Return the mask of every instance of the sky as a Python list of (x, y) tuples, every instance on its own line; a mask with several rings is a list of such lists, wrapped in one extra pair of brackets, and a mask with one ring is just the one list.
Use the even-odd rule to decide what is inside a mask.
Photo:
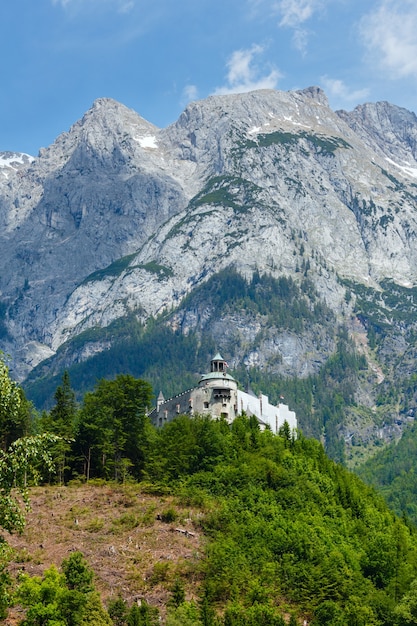
[(101, 97), (112, 98), (131, 108), (158, 127), (165, 127), (176, 120), (189, 102), (215, 94), (238, 93), (266, 87), (285, 91), (317, 85), (323, 88), (333, 109), (351, 110), (360, 103), (384, 100), (417, 112), (417, 2), (410, 0), (2, 0), (0, 10), (0, 151), (19, 151), (36, 156), (40, 148), (50, 145), (60, 133), (66, 131)]

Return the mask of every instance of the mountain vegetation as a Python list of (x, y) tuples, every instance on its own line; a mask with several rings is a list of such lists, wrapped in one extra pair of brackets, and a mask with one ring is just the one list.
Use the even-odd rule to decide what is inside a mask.
[[(43, 473), (47, 481), (72, 489), (94, 487), (96, 479), (104, 479), (110, 490), (164, 494), (173, 503), (157, 515), (163, 524), (176, 524), (180, 510), (192, 510), (193, 529), (205, 538), (192, 564), (171, 568), (168, 559), (154, 564), (152, 577), (145, 579), (139, 569), (135, 594), (142, 599), (140, 605), (123, 596), (123, 586), (103, 603), (95, 588), (92, 569), (79, 550), (34, 577), (24, 572), (12, 577), (7, 574), (7, 561), (14, 557), (3, 555), (2, 595), (5, 609), (24, 611), (20, 624), (84, 624), (94, 615), (97, 624), (157, 624), (161, 618), (167, 626), (179, 624), (229, 626), (282, 625), (306, 620), (310, 625), (413, 625), (416, 602), (417, 558), (417, 535), (413, 525), (390, 511), (380, 496), (349, 471), (328, 458), (320, 442), (283, 427), (278, 435), (260, 431), (256, 421), (243, 415), (231, 424), (202, 417), (180, 416), (160, 429), (153, 428), (145, 416), (152, 390), (148, 383), (124, 373), (113, 380), (99, 380), (94, 391), (85, 394), (79, 407), (76, 403), (67, 373), (55, 393), (55, 405), (32, 423), (32, 427), (54, 433), (56, 445), (50, 448), (55, 473)], [(132, 534), (145, 522), (135, 512), (135, 496), (124, 518)], [(164, 610), (151, 603), (153, 585), (166, 587)], [(89, 518), (89, 508), (78, 512), (93, 533), (101, 528), (105, 520)], [(153, 525), (157, 514), (155, 508), (145, 523)], [(11, 454), (16, 444), (10, 443), (7, 454)], [(3, 507), (8, 503), (2, 494)]]
[(357, 468), (358, 475), (369, 484), (374, 486), (383, 496), (389, 505), (398, 515), (402, 515), (415, 525), (417, 525), (417, 507), (416, 498), (417, 488), (416, 471), (417, 427), (414, 423), (405, 430), (400, 440), (379, 451), (371, 458)]
[[(99, 98), (80, 120), (35, 159), (24, 159), (0, 186), (0, 292), (0, 341), (10, 356), (13, 374), (39, 409), (49, 408), (64, 371), (68, 370), (78, 401), (101, 379), (125, 373), (145, 380), (168, 396), (192, 385), (219, 348), (241, 380), (274, 395), (284, 393), (299, 411), (304, 433), (320, 438), (331, 456), (355, 466), (384, 444), (398, 438), (417, 410), (417, 397), (410, 385), (416, 359), (415, 294), (417, 263), (414, 238), (417, 198), (415, 181), (417, 122), (415, 114), (385, 102), (360, 106), (351, 112), (332, 111), (322, 90), (314, 87), (287, 93), (269, 90), (215, 97), (189, 104), (177, 122), (161, 130), (114, 100)], [(342, 352), (358, 360), (349, 370), (346, 385), (329, 373)], [(325, 379), (330, 384), (325, 398), (319, 388)], [(303, 392), (295, 393), (297, 379)]]

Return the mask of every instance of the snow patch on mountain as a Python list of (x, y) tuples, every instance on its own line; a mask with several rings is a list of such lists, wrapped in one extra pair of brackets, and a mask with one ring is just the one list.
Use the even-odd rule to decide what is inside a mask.
[(397, 163), (388, 157), (386, 159), (388, 163), (389, 163), (400, 170), (405, 174), (414, 178), (417, 178), (417, 167), (412, 167), (410, 163), (406, 163), (405, 165), (401, 165)]
[(146, 136), (144, 137), (140, 137), (137, 139), (139, 143), (142, 148), (147, 148), (154, 149), (158, 148), (156, 138), (155, 136)]
[(7, 152), (0, 152), (0, 182), (6, 180), (7, 180), (23, 167), (31, 164), (35, 159), (30, 155), (25, 153)]

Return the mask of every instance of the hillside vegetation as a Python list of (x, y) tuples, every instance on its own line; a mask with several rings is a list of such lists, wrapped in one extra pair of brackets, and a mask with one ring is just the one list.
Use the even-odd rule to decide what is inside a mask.
[[(417, 538), (414, 530), (388, 510), (382, 499), (341, 466), (328, 459), (320, 443), (301, 436), (294, 438), (285, 427), (277, 437), (269, 431), (261, 432), (254, 420), (239, 417), (230, 428), (226, 423), (205, 418), (190, 419), (184, 415), (157, 432), (147, 426), (149, 435), (140, 464), (141, 482), (117, 486), (56, 487), (35, 492), (37, 517), (31, 519), (26, 547), (24, 538), (18, 540), (21, 567), (30, 572), (33, 564), (50, 566), (51, 546), (46, 557), (43, 532), (49, 528), (51, 512), (57, 511), (61, 536), (53, 559), (58, 567), (69, 551), (81, 548), (99, 576), (99, 587), (110, 611), (119, 593), (124, 607), (130, 608), (132, 599), (141, 598), (151, 606), (154, 601), (166, 625), (185, 624), (196, 626), (212, 624), (235, 625), (283, 624), (292, 616), (293, 624), (305, 619), (313, 625), (376, 625), (411, 624), (417, 600), (414, 582), (417, 578)], [(174, 544), (171, 533), (160, 534), (163, 527), (186, 531), (195, 550), (187, 560), (184, 548)], [(70, 492), (73, 503), (63, 512), (60, 501), (68, 501)], [(147, 492), (161, 494), (151, 502)], [(175, 587), (180, 601), (172, 600)], [(15, 597), (18, 606), (22, 592)]]
[(379, 491), (392, 509), (399, 515), (406, 516), (413, 524), (417, 526), (417, 504), (416, 500), (417, 488), (417, 477), (415, 463), (417, 451), (417, 426), (414, 422), (404, 433), (401, 439), (397, 442), (388, 446), (355, 470), (360, 477)]
[[(285, 423), (278, 434), (260, 430), (256, 419), (241, 415), (232, 424), (202, 416), (180, 416), (160, 429), (153, 428), (145, 414), (153, 393), (149, 384), (124, 373), (113, 380), (101, 379), (78, 407), (67, 373), (56, 390), (54, 408), (35, 419), (30, 419), (30, 408), (18, 386), (10, 380), (3, 363), (0, 391), (3, 400), (0, 421), (2, 467), (9, 468), (0, 475), (0, 525), (7, 531), (22, 528), (18, 500), (10, 498), (14, 480), (25, 497), (24, 485), (33, 474), (23, 471), (24, 455), (17, 458), (14, 449), (29, 453), (34, 441), (38, 447), (47, 441), (47, 465), (34, 457), (35, 468), (45, 486), (33, 490), (34, 510), (24, 536), (8, 538), (14, 553), (3, 542), (0, 575), (0, 608), (5, 618), (10, 609), (9, 624), (62, 626), (87, 624), (92, 613), (96, 624), (190, 626), (250, 626), (307, 623), (317, 626), (401, 626), (412, 624), (417, 606), (417, 534), (414, 526), (391, 512), (381, 498), (357, 477), (327, 456), (321, 443), (294, 432)], [(25, 439), (34, 429), (40, 435)]]

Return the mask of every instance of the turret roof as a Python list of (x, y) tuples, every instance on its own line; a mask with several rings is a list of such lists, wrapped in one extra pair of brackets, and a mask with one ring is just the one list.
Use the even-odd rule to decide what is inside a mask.
[(235, 381), (235, 379), (229, 374), (225, 372), (211, 372), (201, 376), (200, 381), (216, 379), (220, 380), (224, 380)]

